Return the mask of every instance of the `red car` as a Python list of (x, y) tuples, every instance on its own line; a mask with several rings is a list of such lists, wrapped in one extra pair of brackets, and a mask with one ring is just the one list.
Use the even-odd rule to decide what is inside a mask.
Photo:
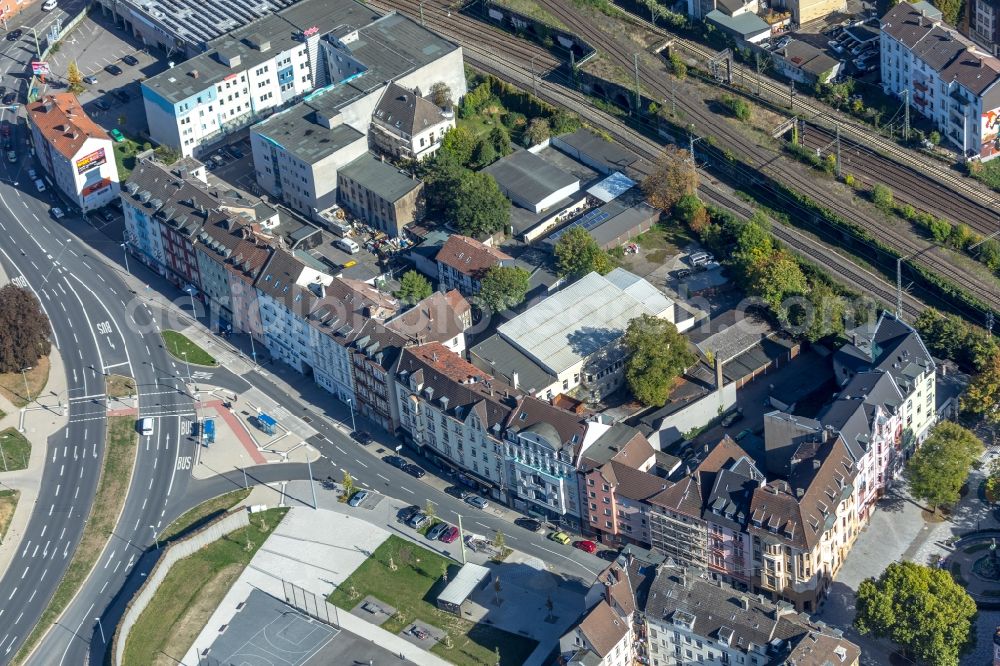
[(595, 542), (588, 540), (582, 540), (574, 542), (574, 547), (584, 551), (591, 554), (595, 553), (597, 549), (597, 545)]
[(445, 543), (452, 543), (458, 538), (459, 532), (458, 528), (455, 526), (450, 526), (439, 538), (439, 540)]

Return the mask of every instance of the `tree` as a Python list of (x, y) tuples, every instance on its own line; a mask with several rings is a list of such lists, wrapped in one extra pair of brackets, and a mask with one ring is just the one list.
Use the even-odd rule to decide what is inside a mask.
[(951, 26), (958, 26), (964, 6), (963, 0), (934, 0), (933, 4), (941, 11), (943, 20)]
[(496, 530), (493, 541), (493, 546), (502, 554), (506, 547), (505, 537), (504, 533), (500, 530)]
[(440, 81), (433, 84), (429, 91), (430, 100), (437, 106), (441, 108), (445, 108), (452, 105), (452, 92), (449, 86), (444, 81)]
[(403, 274), (400, 283), (400, 288), (395, 294), (396, 297), (405, 303), (412, 305), (430, 296), (433, 292), (430, 282), (422, 275), (413, 269)]
[(50, 327), (49, 319), (42, 310), (39, 302), (32, 292), (7, 283), (0, 291), (0, 372), (4, 373), (17, 372), (35, 365), (39, 359), (50, 352), (51, 344), (49, 339)]
[(675, 378), (696, 362), (697, 358), (688, 348), (686, 338), (680, 334), (673, 323), (647, 314), (630, 321), (624, 337), (624, 344), (630, 355), (625, 366), (626, 379), (633, 394), (642, 404), (662, 406), (669, 396)]
[(453, 202), (453, 194), (458, 187), (462, 176), (469, 171), (454, 158), (442, 155), (440, 153), (427, 162), (424, 177), (425, 185), (424, 189), (426, 206), (429, 211), (447, 218)]
[(459, 165), (466, 166), (472, 161), (472, 157), (476, 142), (476, 138), (471, 131), (463, 126), (457, 126), (446, 131), (442, 138), (441, 146), (434, 160), (439, 161), (450, 158)]
[(69, 91), (75, 93), (79, 93), (84, 90), (83, 77), (77, 65), (76, 61), (71, 61), (67, 67), (66, 77)]
[(493, 266), (487, 270), (481, 281), (481, 285), (478, 297), (480, 302), (494, 312), (501, 312), (522, 303), (528, 290), (530, 276), (529, 272), (522, 268), (514, 266)]
[(352, 477), (350, 473), (345, 469), (343, 472), (342, 484), (344, 489), (344, 493), (343, 498), (349, 498), (354, 492), (354, 482)]
[(462, 174), (456, 190), (453, 195), (453, 204), (451, 210), (451, 219), (463, 234), (473, 237), (493, 234), (505, 230), (510, 220), (510, 205), (491, 174), (479, 172), (467, 172)]
[(505, 127), (497, 125), (493, 128), (489, 135), (489, 141), (493, 146), (497, 156), (502, 157), (511, 153), (513, 148), (509, 132)]
[(926, 501), (935, 512), (939, 507), (953, 505), (960, 499), (960, 489), (965, 482), (974, 463), (982, 453), (984, 446), (974, 433), (955, 423), (945, 421), (939, 423), (909, 461), (906, 471), (910, 481), (910, 489), (914, 497)]
[(887, 186), (880, 183), (874, 186), (872, 192), (872, 200), (875, 205), (884, 212), (890, 212), (894, 204), (894, 198), (892, 190)]
[(831, 286), (819, 280), (812, 280), (806, 294), (811, 312), (803, 312), (803, 319), (797, 321), (793, 318), (791, 323), (803, 326), (802, 335), (812, 343), (828, 336), (841, 334), (845, 331), (844, 320), (847, 309), (847, 304), (843, 298), (835, 292)]
[(650, 204), (664, 211), (669, 211), (683, 196), (696, 194), (698, 184), (698, 177), (689, 152), (674, 146), (667, 146), (660, 155), (653, 170), (642, 183), (642, 189)]
[(905, 561), (891, 563), (877, 579), (871, 578), (862, 581), (858, 588), (854, 625), (861, 634), (889, 638), (919, 660), (939, 666), (958, 666), (960, 654), (970, 642), (973, 616), (977, 613), (975, 602), (946, 570)]
[(1000, 241), (991, 238), (982, 242), (978, 247), (980, 261), (986, 265), (991, 270), (996, 271), (1000, 271)]
[(609, 255), (603, 250), (586, 230), (580, 227), (572, 227), (561, 235), (554, 248), (558, 271), (561, 276), (577, 278), (594, 271), (604, 275), (612, 269), (613, 263)]
[(807, 291), (808, 283), (797, 260), (788, 251), (778, 250), (768, 255), (760, 262), (751, 267), (748, 273), (750, 281), (747, 285), (748, 292), (758, 296), (782, 319), (786, 316), (781, 307), (782, 301), (789, 296), (803, 294)]
[(732, 95), (726, 95), (720, 98), (720, 102), (725, 106), (734, 117), (742, 121), (746, 121), (750, 119), (752, 114), (752, 107), (750, 103), (743, 99)]
[(472, 162), (480, 168), (486, 167), (495, 162), (498, 156), (495, 146), (487, 137), (482, 137), (478, 139), (472, 154)]
[(990, 362), (972, 380), (961, 400), (962, 409), (977, 415), (982, 416), (987, 423), (993, 426), (1000, 426), (1000, 351), (992, 355)]
[(695, 233), (700, 235), (711, 222), (708, 212), (701, 200), (694, 193), (680, 198), (673, 208), (674, 215), (680, 219)]
[(435, 520), (436, 514), (436, 508), (435, 503), (429, 499), (425, 501), (424, 512), (431, 521)]
[(687, 66), (677, 52), (672, 52), (669, 57), (669, 63), (672, 74), (680, 80), (685, 79), (687, 74)]
[(550, 129), (548, 121), (543, 118), (533, 118), (529, 123), (523, 135), (523, 139), (526, 146), (532, 146), (537, 145), (550, 138)]

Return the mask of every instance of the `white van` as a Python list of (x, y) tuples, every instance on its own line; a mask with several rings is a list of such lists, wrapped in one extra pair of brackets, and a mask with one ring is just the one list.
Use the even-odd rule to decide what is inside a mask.
[(349, 238), (341, 238), (334, 241), (333, 245), (339, 249), (352, 255), (360, 251), (360, 246), (353, 240)]
[(137, 425), (139, 431), (142, 436), (150, 436), (154, 433), (153, 420), (151, 417), (146, 417), (139, 420)]

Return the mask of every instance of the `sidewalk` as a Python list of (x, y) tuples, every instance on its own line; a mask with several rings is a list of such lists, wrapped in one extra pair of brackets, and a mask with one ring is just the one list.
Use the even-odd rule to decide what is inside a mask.
[(17, 409), (1, 396), (0, 407), (7, 415), (0, 421), (0, 431), (10, 427), (20, 429), (31, 444), (31, 452), (27, 469), (9, 472), (0, 472), (0, 485), (5, 489), (17, 489), (21, 494), (11, 524), (0, 548), (0, 571), (6, 570), (18, 550), (38, 496), (45, 464), (48, 454), (48, 441), (51, 436), (66, 426), (68, 421), (68, 405), (65, 397), (67, 389), (64, 365), (59, 350), (53, 346), (49, 355), (50, 367), (48, 382), (39, 398), (24, 409)]

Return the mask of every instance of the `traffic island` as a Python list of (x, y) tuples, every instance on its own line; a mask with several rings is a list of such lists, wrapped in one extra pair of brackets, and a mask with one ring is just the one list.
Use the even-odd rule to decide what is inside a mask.
[(106, 377), (106, 392), (109, 399), (132, 397), (136, 394), (136, 387), (134, 378), (121, 375), (111, 374)]
[(175, 359), (194, 365), (217, 367), (217, 361), (206, 351), (200, 347), (183, 334), (172, 330), (163, 330), (161, 334), (165, 348)]
[(12, 427), (0, 432), (0, 471), (9, 472), (27, 469), (31, 451), (31, 443), (16, 429)]

